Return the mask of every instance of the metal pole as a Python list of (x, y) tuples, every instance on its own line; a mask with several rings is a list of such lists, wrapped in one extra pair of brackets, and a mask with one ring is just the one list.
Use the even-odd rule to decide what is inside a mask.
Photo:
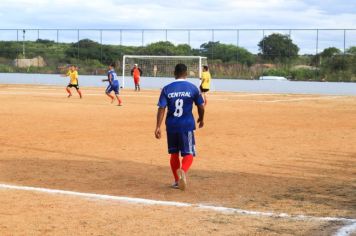
[(122, 86), (124, 89), (125, 85), (125, 64), (126, 56), (123, 56), (122, 69)]
[[(39, 28), (37, 31), (37, 41), (39, 41), (40, 35), (39, 37), (40, 32), (39, 34)], [(37, 54), (37, 68), (39, 68), (39, 58)]]
[(124, 31), (120, 30), (120, 47), (122, 44), (122, 36), (123, 32)]
[(78, 51), (77, 52), (77, 57), (78, 61), (77, 64), (79, 61), (79, 45), (80, 35), (80, 31), (78, 28), (77, 33), (77, 47)]
[(26, 30), (23, 30), (23, 55), (25, 59), (25, 36)]
[(343, 46), (344, 50), (343, 51), (345, 56), (346, 50), (346, 30), (343, 31), (344, 35), (344, 39)]
[(264, 53), (265, 45), (265, 30), (262, 30), (262, 41), (263, 39), (262, 43), (263, 41), (262, 49), (262, 53)]
[(17, 50), (17, 51), (16, 55), (17, 53), (16, 57), (17, 61), (16, 59), (16, 67), (18, 67), (18, 61), (19, 57), (18, 59), (19, 51), (18, 45), (19, 39), (19, 34), (18, 30), (16, 30), (17, 36), (17, 48), (16, 46)]
[(288, 49), (288, 75), (290, 71), (291, 61), (291, 42), (292, 44), (291, 35), (291, 31), (290, 29), (288, 35), (290, 42), (289, 40)]
[(144, 30), (142, 30), (142, 47), (144, 47)]
[(212, 30), (212, 47), (211, 52), (212, 50), (211, 55), (213, 61), (214, 58), (214, 39), (215, 41), (214, 36), (214, 30)]
[(59, 42), (59, 30), (57, 30), (57, 45)]
[(237, 46), (236, 51), (236, 62), (238, 65), (238, 58), (239, 44), (239, 30), (236, 30), (236, 48)]
[(190, 39), (191, 35), (190, 37), (190, 30), (188, 30), (188, 45), (191, 46)]
[[(316, 62), (316, 66), (317, 68), (320, 62), (321, 64), (321, 57), (319, 62), (319, 58), (318, 52), (319, 42), (319, 31), (317, 28), (316, 33), (316, 56), (317, 60)], [(317, 77), (317, 70), (315, 70), (315, 80)]]
[(319, 31), (317, 28), (316, 33), (316, 56), (318, 53), (319, 39)]
[[(165, 33), (165, 41), (168, 42), (168, 31), (166, 28)], [(166, 48), (166, 55), (168, 55), (168, 45)], [(168, 61), (164, 62), (167, 63), (167, 62)]]
[(102, 51), (103, 47), (102, 38), (102, 30), (100, 30), (100, 55), (101, 53), (100, 57), (100, 59), (101, 57), (100, 62), (103, 63), (102, 60), (103, 55)]

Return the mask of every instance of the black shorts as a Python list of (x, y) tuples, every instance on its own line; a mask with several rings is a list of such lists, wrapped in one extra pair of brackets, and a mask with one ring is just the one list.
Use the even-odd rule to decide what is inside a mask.
[(201, 85), (200, 87), (200, 91), (203, 93), (205, 93), (209, 91), (209, 89), (203, 89)]
[(68, 86), (66, 87), (72, 88), (73, 87), (77, 89), (78, 91), (79, 89), (79, 85), (72, 84), (68, 84)]

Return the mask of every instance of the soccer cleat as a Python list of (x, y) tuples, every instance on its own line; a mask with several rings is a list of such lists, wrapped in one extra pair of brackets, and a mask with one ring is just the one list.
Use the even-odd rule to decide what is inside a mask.
[(70, 98), (72, 95), (73, 94), (70, 94), (66, 97)]
[(171, 186), (171, 188), (175, 189), (179, 189), (178, 182), (174, 182)]
[(186, 187), (187, 183), (186, 182), (186, 177), (185, 173), (182, 169), (178, 169), (177, 172), (179, 178), (178, 182), (178, 186), (180, 190), (184, 191)]

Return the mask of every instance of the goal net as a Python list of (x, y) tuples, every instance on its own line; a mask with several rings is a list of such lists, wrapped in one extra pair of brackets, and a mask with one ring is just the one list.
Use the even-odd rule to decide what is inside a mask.
[(124, 55), (123, 58), (122, 73), (123, 85), (124, 88), (125, 84), (125, 78), (131, 77), (131, 71), (136, 63), (142, 71), (142, 77), (163, 77), (170, 78), (174, 77), (174, 69), (177, 63), (183, 63), (187, 66), (188, 70), (188, 78), (201, 78), (202, 65), (207, 65), (207, 58), (198, 56), (164, 56)]

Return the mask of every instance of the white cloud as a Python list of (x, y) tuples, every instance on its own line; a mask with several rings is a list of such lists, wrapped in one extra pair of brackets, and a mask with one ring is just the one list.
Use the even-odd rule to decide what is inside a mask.
[[(347, 1), (327, 0), (323, 1), (315, 0), (207, 0), (192, 0), (188, 1), (178, 0), (138, 0), (134, 1), (114, 0), (35, 0), (1, 0), (0, 5), (0, 28), (85, 28), (125, 29), (130, 28), (140, 29), (155, 28), (185, 28), (190, 29), (205, 28), (209, 29), (216, 28), (260, 28), (354, 28), (356, 24), (356, 1)], [(255, 45), (260, 38), (258, 31), (251, 41), (248, 45)], [(208, 32), (202, 34), (201, 38), (208, 38), (212, 35)], [(181, 41), (187, 40), (186, 33), (181, 33)], [(190, 39), (199, 38), (200, 34), (196, 34)], [(227, 36), (226, 41), (236, 41), (231, 39)], [(160, 34), (163, 40), (164, 34)]]
[[(348, 4), (341, 4), (336, 0), (327, 0), (328, 7), (322, 2), (311, 0), (298, 1), (294, 0), (211, 0), (205, 1), (201, 0), (181, 1), (153, 1), (141, 0), (137, 1), (105, 0), (93, 0), (89, 1), (79, 0), (39, 0), (35, 1), (31, 0), (2, 0), (0, 4), (1, 14), (1, 28), (21, 28), (25, 27), (32, 28), (61, 28), (65, 27), (84, 28), (96, 28), (100, 27), (115, 28), (231, 28), (244, 28), (248, 27), (269, 28), (273, 27), (278, 28), (304, 28), (353, 27), (356, 23), (356, 10), (351, 10)], [(333, 13), (333, 3), (337, 11)]]

